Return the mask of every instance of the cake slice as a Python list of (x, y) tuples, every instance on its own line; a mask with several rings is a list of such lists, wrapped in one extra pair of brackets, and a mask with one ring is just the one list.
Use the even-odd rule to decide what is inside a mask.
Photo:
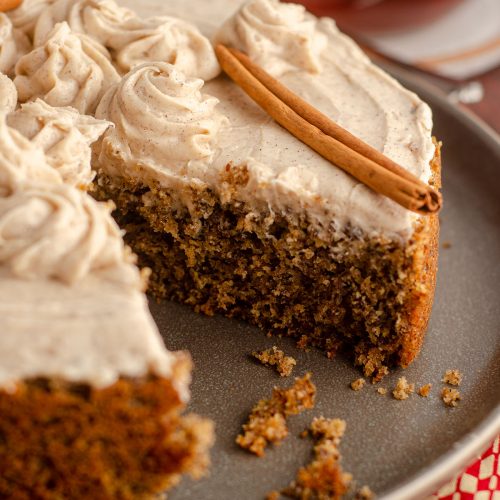
[(0, 185), (0, 421), (0, 498), (71, 498), (132, 499), (149, 498), (175, 485), (184, 472), (198, 478), (208, 465), (208, 450), (213, 440), (212, 422), (182, 413), (188, 401), (191, 364), (188, 354), (168, 352), (148, 310), (144, 289), (148, 273), (138, 271), (132, 254), (124, 244), (121, 231), (110, 216), (111, 204), (98, 203), (83, 191), (63, 183), (59, 172), (46, 163), (43, 152), (6, 125), (4, 119), (1, 126)]
[[(155, 295), (183, 302), (206, 314), (219, 313), (248, 320), (267, 331), (297, 337), (300, 346), (317, 345), (331, 356), (342, 346), (369, 377), (381, 378), (391, 365), (407, 366), (420, 351), (431, 309), (437, 268), (438, 217), (413, 213), (373, 191), (315, 153), (284, 130), (223, 75), (206, 83), (187, 77), (166, 63), (150, 63), (135, 68), (105, 94), (95, 115), (115, 124), (96, 145), (94, 166), (98, 171), (96, 197), (115, 200), (117, 221), (127, 230), (127, 241), (139, 255), (140, 264), (153, 269), (150, 291)], [(422, 181), (440, 188), (440, 150), (432, 135), (432, 116), (428, 105), (370, 62), (352, 40), (340, 33), (331, 19), (317, 19), (298, 5), (269, 0), (253, 0), (245, 5), (214, 34), (215, 40), (246, 52), (273, 76), (347, 130), (410, 171)]]

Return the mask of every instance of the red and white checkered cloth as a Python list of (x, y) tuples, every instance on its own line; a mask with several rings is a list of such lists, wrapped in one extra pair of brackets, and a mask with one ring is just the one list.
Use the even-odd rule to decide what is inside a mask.
[(444, 486), (428, 500), (500, 500), (500, 435), (496, 439), (490, 447), (474, 464), (469, 467), (461, 474)]

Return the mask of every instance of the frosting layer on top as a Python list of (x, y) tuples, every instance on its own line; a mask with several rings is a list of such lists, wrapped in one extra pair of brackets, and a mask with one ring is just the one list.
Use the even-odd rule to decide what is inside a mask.
[[(227, 13), (228, 3), (222, 0), (215, 0), (205, 11), (204, 31), (207, 35), (248, 52), (266, 69), (294, 91), (352, 133), (379, 150), (426, 182), (431, 176), (430, 163), (435, 151), (431, 136), (432, 115), (428, 106), (415, 95), (370, 62), (357, 45), (338, 30), (332, 19), (318, 19), (299, 6), (281, 3), (277, 0), (253, 0), (243, 6), (217, 30)], [(205, 84), (203, 91), (219, 99), (218, 110), (230, 120), (221, 126), (215, 155), (203, 162), (187, 163), (184, 169), (151, 161), (142, 171), (166, 185), (172, 182), (172, 175), (179, 182), (202, 182), (215, 189), (221, 189), (221, 176), (227, 164), (246, 165), (248, 169), (248, 181), (234, 196), (252, 206), (268, 205), (272, 211), (280, 211), (286, 214), (306, 213), (319, 232), (342, 231), (348, 227), (358, 233), (406, 240), (413, 232), (414, 223), (419, 216), (401, 207), (393, 201), (374, 192), (325, 160), (278, 125), (226, 77), (221, 76)], [(196, 20), (196, 8), (192, 13), (179, 1), (174, 0), (167, 5), (151, 2), (136, 7), (146, 16), (153, 7), (169, 13), (176, 11)], [(150, 131), (143, 128), (146, 144)], [(125, 169), (122, 175), (136, 175)], [(188, 172), (189, 176), (179, 176), (179, 172)]]

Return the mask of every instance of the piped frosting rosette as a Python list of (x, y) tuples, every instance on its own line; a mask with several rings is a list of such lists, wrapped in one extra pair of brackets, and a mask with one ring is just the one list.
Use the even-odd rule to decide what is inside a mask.
[(250, 58), (274, 75), (278, 76), (289, 70), (300, 69), (314, 73), (321, 72), (321, 63), (318, 56), (327, 43), (326, 36), (316, 29), (318, 20), (306, 11), (302, 5), (280, 2), (276, 0), (253, 0), (242, 6), (233, 17), (226, 21), (216, 34), (213, 43), (221, 43), (238, 49), (248, 54)]
[(0, 72), (4, 73), (8, 75), (12, 75), (16, 63), (19, 58), (31, 50), (31, 43), (24, 33), (14, 28), (9, 18), (4, 13), (0, 12)]
[(13, 192), (26, 183), (28, 179), (34, 181), (57, 184), (62, 183), (62, 179), (59, 173), (50, 166), (47, 161), (43, 150), (32, 143), (16, 130), (8, 127), (5, 115), (0, 115), (0, 196), (5, 196)]
[(111, 123), (78, 113), (74, 108), (68, 107), (55, 108), (39, 99), (34, 102), (24, 104), (16, 111), (8, 116), (7, 121), (9, 125), (20, 132), (35, 145), (41, 148), (45, 152), (47, 161), (61, 176), (65, 183), (84, 188), (91, 183), (95, 175), (91, 168), (91, 145), (110, 127)]
[(210, 161), (216, 150), (219, 131), (226, 118), (216, 110), (217, 99), (201, 92), (203, 80), (186, 77), (173, 66), (166, 63), (146, 63), (135, 68), (124, 77), (122, 81), (107, 92), (96, 111), (96, 117), (113, 122), (115, 127), (107, 131), (102, 141), (99, 153), (99, 164), (101, 168), (118, 170), (122, 174), (133, 174), (134, 168), (151, 167), (161, 170), (163, 166), (182, 175), (184, 169), (190, 162), (203, 161)]
[(73, 31), (86, 34), (105, 46), (112, 52), (114, 61), (122, 72), (126, 73), (135, 66), (147, 62), (159, 61), (171, 63), (187, 75), (208, 80), (218, 76), (220, 69), (214, 51), (208, 39), (204, 37), (194, 25), (169, 16), (154, 17), (144, 20), (130, 10), (120, 6), (112, 0), (58, 0), (42, 13), (36, 27), (34, 41), (35, 45), (41, 44), (56, 23), (66, 21)]
[(93, 40), (83, 35), (73, 33), (67, 23), (60, 23), (53, 28), (44, 44), (21, 58), (16, 65), (16, 76), (14, 80), (18, 91), (19, 101), (24, 102), (30, 101), (40, 98), (49, 104), (56, 107), (71, 106), (84, 114), (93, 114), (101, 98), (109, 87), (121, 79), (110, 61), (106, 49)]
[(34, 30), (37, 22), (44, 9), (54, 2), (56, 0), (23, 0), (17, 8), (7, 12), (8, 17), (11, 21), (13, 26), (23, 32), (31, 39), (33, 39)]
[(17, 90), (12, 80), (7, 76), (1, 73), (0, 74), (0, 115), (14, 111), (17, 105)]
[(134, 286), (140, 289), (142, 285), (140, 273), (133, 264), (133, 256), (124, 245), (120, 231), (110, 214), (111, 208), (109, 204), (97, 202), (85, 193), (65, 184), (52, 184), (29, 182), (22, 188), (4, 197), (0, 197), (0, 265), (5, 266), (15, 275), (23, 279), (55, 279), (70, 285), (82, 279), (91, 273), (105, 279)]

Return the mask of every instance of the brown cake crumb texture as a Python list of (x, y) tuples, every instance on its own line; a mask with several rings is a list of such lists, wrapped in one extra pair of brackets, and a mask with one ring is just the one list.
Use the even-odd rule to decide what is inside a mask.
[(452, 407), (456, 407), (458, 406), (458, 402), (461, 400), (461, 396), (458, 390), (456, 389), (446, 387), (442, 389), (441, 396), (443, 401), (447, 406)]
[(413, 383), (409, 384), (405, 376), (399, 378), (397, 383), (392, 393), (394, 398), (398, 400), (404, 400), (408, 398), (414, 391), (415, 387)]
[(341, 499), (348, 490), (352, 479), (352, 475), (343, 471), (340, 464), (341, 458), (338, 447), (346, 427), (345, 421), (338, 419), (328, 419), (322, 417), (313, 419), (310, 429), (310, 433), (316, 441), (314, 448), (314, 460), (305, 467), (300, 468), (294, 481), (282, 491), (283, 495), (291, 498), (303, 500), (332, 500)]
[(351, 382), (350, 386), (352, 390), (356, 391), (360, 391), (364, 386), (366, 382), (365, 379), (361, 378), (360, 378), (356, 380), (352, 382)]
[(258, 402), (249, 416), (247, 423), (243, 425), (243, 433), (237, 436), (236, 443), (241, 447), (259, 456), (263, 456), (265, 449), (269, 443), (278, 443), (288, 435), (286, 420), (288, 416), (298, 414), (307, 409), (313, 409), (316, 391), (316, 387), (311, 380), (311, 374), (307, 373), (304, 377), (295, 379), (293, 386), (287, 389), (274, 388), (271, 399), (264, 399)]
[(290, 376), (297, 361), (291, 356), (286, 356), (283, 351), (279, 350), (276, 346), (271, 347), (273, 348), (262, 351), (254, 352), (252, 355), (262, 363), (262, 364), (270, 366), (275, 366), (279, 374), (284, 377)]
[(432, 388), (432, 384), (431, 383), (427, 383), (429, 384), (424, 385), (418, 389), (418, 394), (422, 397), (428, 397)]
[[(265, 204), (258, 210), (240, 201), (237, 193), (250, 182), (246, 165), (228, 165), (220, 180), (221, 192), (196, 184), (176, 189), (167, 189), (148, 179), (111, 178), (99, 171), (94, 194), (97, 199), (112, 199), (117, 207), (114, 217), (126, 232), (125, 240), (139, 257), (139, 266), (152, 268), (149, 292), (159, 298), (166, 298), (190, 305), (197, 311), (210, 315), (218, 313), (243, 319), (269, 332), (297, 337), (303, 347), (316, 346), (322, 348), (330, 358), (341, 348), (346, 348), (356, 364), (363, 367), (365, 377), (375, 377), (376, 381), (386, 374), (389, 365), (408, 366), (419, 352), (430, 313), (435, 284), (437, 262), (439, 221), (436, 215), (420, 218), (409, 243), (364, 235), (350, 226), (321, 236), (305, 211), (298, 213), (292, 209), (276, 214)], [(435, 187), (440, 187), (440, 155), (438, 145), (432, 165)]]
[[(97, 498), (105, 500), (118, 499), (146, 499), (175, 485), (183, 472), (198, 477), (204, 473), (209, 461), (207, 450), (213, 442), (213, 423), (193, 415), (181, 416), (184, 406), (170, 380), (151, 375), (142, 379), (121, 379), (111, 386), (103, 389), (45, 379), (27, 380), (18, 384), (13, 392), (0, 391), (0, 498), (5, 499), (28, 499)], [(183, 377), (190, 368), (190, 360), (178, 358), (174, 371), (176, 376)]]
[(356, 493), (355, 498), (357, 500), (371, 500), (375, 498), (375, 496), (371, 489), (367, 486), (365, 485)]
[(442, 379), (442, 382), (455, 386), (459, 386), (461, 382), (463, 377), (462, 373), (458, 370), (456, 369), (452, 369), (454, 370), (447, 370), (444, 375)]

